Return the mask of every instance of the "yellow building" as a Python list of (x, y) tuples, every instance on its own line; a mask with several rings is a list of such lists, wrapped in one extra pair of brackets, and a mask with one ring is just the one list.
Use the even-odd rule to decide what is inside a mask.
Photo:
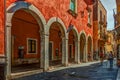
[(115, 26), (116, 38), (115, 37), (116, 41), (116, 48), (117, 52), (116, 50), (117, 57), (118, 61), (117, 59), (118, 62), (117, 62), (120, 67), (120, 0), (116, 0), (116, 3), (117, 7), (116, 5), (117, 9), (117, 14), (115, 16), (115, 21), (116, 25)]
[(107, 41), (105, 45), (106, 53), (110, 52), (111, 51), (115, 52), (114, 51), (114, 42), (115, 44), (114, 40), (114, 36), (112, 35), (114, 35), (112, 30), (108, 31), (107, 32)]

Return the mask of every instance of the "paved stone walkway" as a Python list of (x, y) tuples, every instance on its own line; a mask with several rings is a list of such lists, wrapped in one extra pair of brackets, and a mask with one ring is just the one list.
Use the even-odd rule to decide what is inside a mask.
[(78, 67), (69, 68), (55, 71), (41, 73), (39, 74), (29, 76), (16, 79), (13, 80), (116, 80), (117, 72), (117, 68), (115, 63), (114, 61), (114, 65), (113, 69), (109, 69), (109, 62), (105, 61), (103, 65), (97, 64), (99, 63), (84, 66)]

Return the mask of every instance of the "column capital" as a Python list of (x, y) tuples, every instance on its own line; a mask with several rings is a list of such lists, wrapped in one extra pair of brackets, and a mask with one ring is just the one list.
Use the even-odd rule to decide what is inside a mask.
[(44, 36), (49, 36), (49, 34), (44, 34), (46, 33), (42, 34)]
[(68, 38), (62, 37), (62, 39), (66, 40), (70, 40)]
[(6, 57), (4, 56), (0, 56), (0, 64), (5, 64), (6, 62)]
[(41, 34), (40, 38), (41, 36), (41, 40), (42, 39), (48, 38), (49, 36), (49, 34)]

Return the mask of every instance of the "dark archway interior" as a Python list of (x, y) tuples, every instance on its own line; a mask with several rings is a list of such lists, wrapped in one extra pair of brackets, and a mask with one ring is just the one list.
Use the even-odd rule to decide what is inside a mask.
[(64, 37), (64, 32), (61, 25), (57, 22), (56, 22), (52, 23), (52, 25), (50, 26), (49, 37), (49, 65), (52, 66), (58, 65), (62, 64), (62, 53), (63, 55), (62, 50), (62, 44), (63, 46), (62, 41), (62, 37)]
[(40, 32), (40, 27), (37, 22), (35, 18), (31, 15), (32, 14), (22, 9), (19, 10), (14, 13), (12, 20), (11, 35), (11, 42), (12, 40), (11, 44), (12, 44), (11, 48), (12, 52), (11, 56), (12, 58), (11, 57), (12, 68), (12, 72), (19, 72), (32, 70), (41, 68), (40, 67), (40, 35), (39, 30)]
[(81, 34), (80, 39), (80, 61), (83, 62), (83, 60), (85, 52), (84, 53), (85, 49), (85, 45), (86, 41), (85, 36), (84, 34)]
[(88, 51), (88, 61), (91, 61), (92, 59), (92, 41), (90, 37), (88, 39), (88, 49), (87, 47)]
[(68, 45), (68, 61), (71, 63), (75, 62), (75, 35), (73, 30), (72, 29), (69, 33), (69, 37), (68, 40), (69, 38)]

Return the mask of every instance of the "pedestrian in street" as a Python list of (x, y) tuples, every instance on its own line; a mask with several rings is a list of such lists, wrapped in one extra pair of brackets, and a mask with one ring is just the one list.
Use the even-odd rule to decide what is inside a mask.
[(94, 51), (93, 55), (93, 59), (96, 60), (96, 51)]
[(100, 57), (101, 65), (103, 65), (104, 55), (102, 51), (100, 53)]
[(110, 66), (109, 68), (112, 69), (113, 67), (113, 59), (114, 59), (112, 51), (111, 50), (108, 56), (108, 59)]

